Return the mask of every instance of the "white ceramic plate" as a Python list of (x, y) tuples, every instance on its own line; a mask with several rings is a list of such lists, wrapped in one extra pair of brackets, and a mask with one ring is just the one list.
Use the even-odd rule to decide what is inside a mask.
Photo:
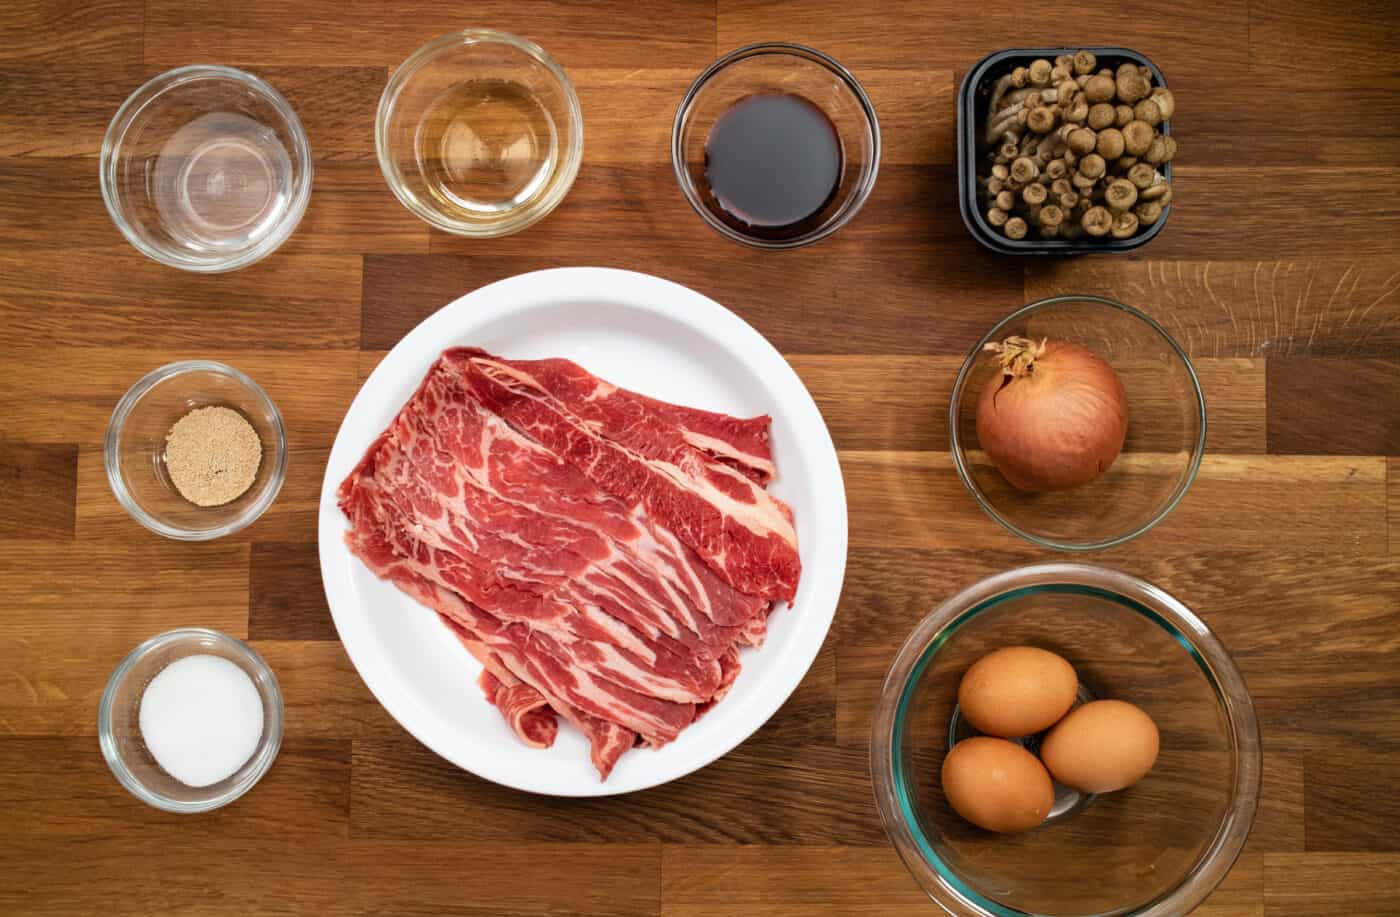
[[(367, 379), (342, 423), (328, 462), (319, 510), (319, 552), (325, 592), (341, 641), (366, 684), (391, 715), (426, 746), (466, 770), (503, 785), (556, 796), (593, 796), (631, 792), (673, 780), (716, 760), (752, 734), (780, 707), (808, 671), (828, 632), (842, 587), (847, 549), (847, 509), (836, 451), (818, 409), (798, 377), (776, 349), (742, 319), (701, 294), (657, 277), (609, 269), (565, 268), (517, 276), (477, 290), (440, 309), (401, 340)], [(335, 490), (376, 436), (390, 423), (443, 348), (471, 344), (511, 359), (566, 357), (615, 384), (668, 401), (745, 417), (768, 412), (778, 476), (769, 489), (793, 507), (803, 568), (794, 606), (774, 610), (765, 646), (741, 652), (742, 674), (724, 700), (662, 750), (638, 748), (624, 754), (607, 781), (600, 781), (590, 762), (586, 738), (562, 721), (554, 747), (540, 751), (521, 744), (475, 685), (480, 666), (432, 613), (377, 578), (351, 556), (342, 539), (348, 523), (336, 505)]]

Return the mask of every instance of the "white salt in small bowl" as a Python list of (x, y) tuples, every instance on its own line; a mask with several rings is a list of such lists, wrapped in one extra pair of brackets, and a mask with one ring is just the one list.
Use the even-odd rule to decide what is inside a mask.
[[(158, 635), (139, 645), (116, 667), (107, 684), (99, 706), (98, 737), (106, 761), (119, 782), (138, 799), (154, 807), (177, 813), (205, 812), (227, 805), (251, 789), (268, 770), (279, 752), (282, 735), (283, 703), (276, 677), (258, 653), (244, 642), (208, 628), (185, 628)], [(225, 778), (200, 788), (184, 784), (162, 768), (144, 740), (141, 725), (141, 704), (146, 691), (153, 679), (174, 662), (198, 655), (216, 656), (235, 664), (249, 678), (262, 704), (262, 731), (247, 760)]]

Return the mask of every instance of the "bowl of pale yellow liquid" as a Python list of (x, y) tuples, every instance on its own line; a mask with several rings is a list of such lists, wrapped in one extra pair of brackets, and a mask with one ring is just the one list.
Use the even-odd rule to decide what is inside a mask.
[(405, 206), (429, 224), (450, 233), (471, 237), (496, 237), (519, 231), (549, 214), (565, 196), (577, 175), (583, 148), (582, 112), (575, 90), (563, 70), (542, 48), (525, 38), (490, 30), (468, 30), (439, 37), (416, 51), (395, 71), (382, 95), (376, 119), (376, 151), (389, 188)]

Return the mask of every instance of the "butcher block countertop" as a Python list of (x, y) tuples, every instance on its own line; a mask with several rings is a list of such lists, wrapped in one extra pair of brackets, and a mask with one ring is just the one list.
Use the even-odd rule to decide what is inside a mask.
[[(515, 2), (12, 0), (0, 5), (0, 866), (0, 912), (8, 914), (258, 914), (920, 915), (935, 911), (885, 842), (866, 764), (870, 713), (891, 654), (934, 604), (987, 574), (1059, 556), (1016, 539), (985, 517), (957, 479), (947, 451), (946, 405), (959, 360), (995, 321), (1024, 302), (1064, 291), (1102, 294), (1146, 309), (1185, 346), (1200, 373), (1210, 409), (1209, 447), (1197, 484), (1166, 523), (1133, 543), (1089, 558), (1157, 582), (1198, 611), (1234, 654), (1254, 694), (1265, 743), (1262, 804), (1244, 855), (1199, 913), (1214, 916), (1400, 913), (1400, 48), (1400, 12), (1389, 2), (1155, 1), (1148, 12), (1097, 0), (1066, 6), (858, 0)], [(416, 743), (370, 696), (339, 644), (318, 580), (315, 515), (322, 470), (340, 420), (363, 378), (406, 331), (450, 299), (501, 277), (564, 264), (614, 266), (670, 277), (736, 310), (786, 354), (821, 406), (840, 452), (851, 515), (847, 584), (829, 639), (801, 687), (764, 728), (726, 757), (686, 779), (623, 798), (570, 801), (523, 795), (463, 773)], [(984, 54), (1004, 46), (1128, 45), (1158, 63), (1178, 98), (1176, 202), (1163, 234), (1130, 256), (1020, 261), (982, 251), (960, 223), (955, 187), (954, 98), (961, 76)], [(96, 161), (107, 120), (144, 78), (185, 63), (235, 64), (268, 78), (302, 115), (315, 159), (315, 186), (303, 224), (274, 256), (236, 273), (202, 277), (152, 263), (123, 242), (100, 203)], [(539, 41), (575, 79), (586, 121), (585, 163), (567, 200), (541, 224), (501, 241), (469, 241), (430, 231), (390, 196), (373, 156), (373, 114), (390, 70), (429, 37), (468, 26), (502, 27)], [(820, 244), (789, 253), (756, 252), (720, 238), (691, 213), (673, 178), (668, 139), (676, 104), (694, 76), (723, 51), (773, 38), (815, 45), (854, 70), (877, 105), (886, 149), (874, 195), (852, 224)], [(233, 806), (201, 817), (164, 814), (132, 799), (106, 770), (95, 736), (97, 702), (111, 668), (143, 638), (180, 625), (206, 625), (249, 640), (276, 670), (286, 697), (286, 742), (265, 780)], [(115, 401), (142, 373), (171, 360), (204, 357), (230, 362), (259, 380), (284, 411), (291, 454), (286, 488), (262, 520), (231, 538), (201, 544), (167, 541), (143, 529), (118, 507), (103, 475), (102, 436)]]

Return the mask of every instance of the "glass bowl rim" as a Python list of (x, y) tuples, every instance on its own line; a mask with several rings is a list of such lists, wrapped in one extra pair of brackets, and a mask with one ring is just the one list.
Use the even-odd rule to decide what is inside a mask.
[[(222, 273), (251, 265), (272, 253), (296, 230), (307, 208), (312, 188), (314, 169), (308, 138), (301, 120), (285, 97), (268, 82), (249, 72), (228, 66), (212, 64), (193, 64), (170, 69), (148, 79), (127, 96), (109, 123), (104, 136), (99, 157), (99, 183), (103, 200), (110, 217), (127, 241), (145, 256), (162, 264), (197, 273)], [(276, 229), (254, 246), (230, 256), (210, 261), (193, 261), (173, 256), (145, 240), (125, 218), (118, 186), (117, 168), (126, 134), (138, 115), (150, 104), (165, 94), (191, 83), (208, 80), (226, 80), (241, 84), (265, 98), (283, 120), (292, 139), (298, 177), (287, 210)]]
[[(719, 57), (697, 76), (679, 103), (673, 122), (671, 149), (673, 171), (687, 202), (706, 224), (728, 239), (759, 249), (778, 250), (798, 248), (824, 239), (848, 223), (862, 207), (872, 192), (878, 176), (882, 151), (881, 131), (875, 107), (858, 79), (832, 56), (809, 46), (790, 42), (761, 42), (741, 46)], [(861, 107), (872, 142), (872, 152), (861, 179), (839, 212), (825, 224), (802, 236), (779, 240), (764, 240), (746, 236), (714, 217), (702, 204), (686, 167), (683, 145), (683, 132), (691, 110), (700, 93), (715, 75), (734, 64), (761, 55), (797, 57), (822, 66), (839, 79), (852, 93)]]
[[(99, 704), (98, 729), (99, 744), (108, 767), (125, 789), (142, 802), (168, 812), (188, 814), (210, 811), (235, 801), (257, 784), (271, 766), (280, 749), (283, 733), (283, 697), (275, 673), (256, 650), (246, 642), (213, 629), (201, 627), (185, 627), (168, 631), (146, 639), (127, 654), (109, 676)], [(200, 800), (187, 801), (171, 798), (149, 788), (128, 768), (117, 747), (112, 716), (117, 689), (134, 667), (148, 655), (171, 644), (191, 638), (209, 640), (228, 650), (264, 678), (272, 703), (255, 756), (255, 764), (241, 780), (219, 795)]]
[[(134, 518), (149, 530), (168, 538), (184, 541), (207, 541), (236, 532), (256, 521), (277, 497), (285, 480), (288, 458), (286, 431), (280, 411), (262, 387), (246, 374), (232, 366), (214, 360), (187, 360), (166, 364), (149, 372), (130, 387), (118, 402), (109, 420), (104, 442), (104, 465), (109, 484), (119, 504)], [(264, 407), (272, 420), (275, 441), (274, 458), (269, 480), (257, 498), (241, 513), (224, 524), (207, 529), (187, 529), (161, 522), (144, 509), (130, 492), (121, 473), (120, 456), (120, 432), (137, 403), (159, 383), (192, 372), (211, 372), (229, 377), (250, 392)]]
[[(504, 236), (527, 228), (550, 214), (567, 195), (576, 178), (582, 163), (585, 130), (582, 109), (575, 87), (565, 71), (539, 44), (516, 34), (495, 29), (469, 28), (440, 35), (419, 47), (394, 70), (380, 96), (375, 118), (374, 134), (376, 154), (381, 173), (391, 191), (402, 205), (429, 225), (451, 234), (471, 238), (492, 238)], [(445, 219), (405, 190), (401, 173), (390, 154), (388, 134), (389, 123), (402, 91), (416, 74), (451, 50), (481, 44), (502, 44), (521, 51), (543, 67), (562, 90), (567, 103), (571, 140), (555, 171), (563, 178), (549, 195), (516, 211), (508, 218), (484, 228), (466, 226)]]
[(971, 888), (933, 852), (900, 789), (902, 766), (897, 752), (909, 699), (925, 668), (960, 625), (1004, 600), (1031, 592), (1086, 590), (1114, 601), (1164, 629), (1193, 659), (1213, 689), (1224, 713), (1236, 765), (1231, 803), (1214, 836), (1186, 874), (1169, 890), (1134, 910), (1120, 909), (1109, 913), (1161, 917), (1187, 913), (1206, 898), (1225, 878), (1243, 849), (1257, 812), (1262, 774), (1262, 755), (1258, 721), (1247, 685), (1228, 652), (1203, 620), (1165, 590), (1144, 580), (1113, 569), (1081, 563), (1055, 562), (1019, 567), (986, 577), (943, 602), (919, 622), (896, 654), (885, 678), (872, 720), (870, 753), (873, 791), (887, 834), (911, 874), (929, 897), (950, 914), (1018, 917), (1031, 913), (995, 903)]
[[(986, 514), (1007, 530), (1035, 544), (1066, 552), (1089, 552), (1118, 546), (1145, 534), (1165, 519), (1184, 498), (1197, 476), (1205, 453), (1207, 430), (1207, 412), (1204, 394), (1198, 377), (1187, 353), (1161, 324), (1141, 310), (1114, 300), (1091, 294), (1063, 294), (1034, 301), (1017, 309), (999, 321), (978, 341), (962, 364), (955, 379), (949, 404), (948, 417), (950, 453), (959, 478)], [(1109, 538), (1090, 542), (1063, 541), (1029, 532), (1004, 517), (988, 499), (973, 479), (965, 457), (959, 421), (959, 407), (964, 390), (986, 344), (1000, 339), (1005, 328), (1018, 320), (1042, 309), (1062, 304), (1068, 302), (1087, 302), (1118, 310), (1137, 319), (1157, 333), (1184, 366), (1195, 396), (1198, 431), (1188, 466), (1171, 495), (1148, 520), (1132, 530)]]

